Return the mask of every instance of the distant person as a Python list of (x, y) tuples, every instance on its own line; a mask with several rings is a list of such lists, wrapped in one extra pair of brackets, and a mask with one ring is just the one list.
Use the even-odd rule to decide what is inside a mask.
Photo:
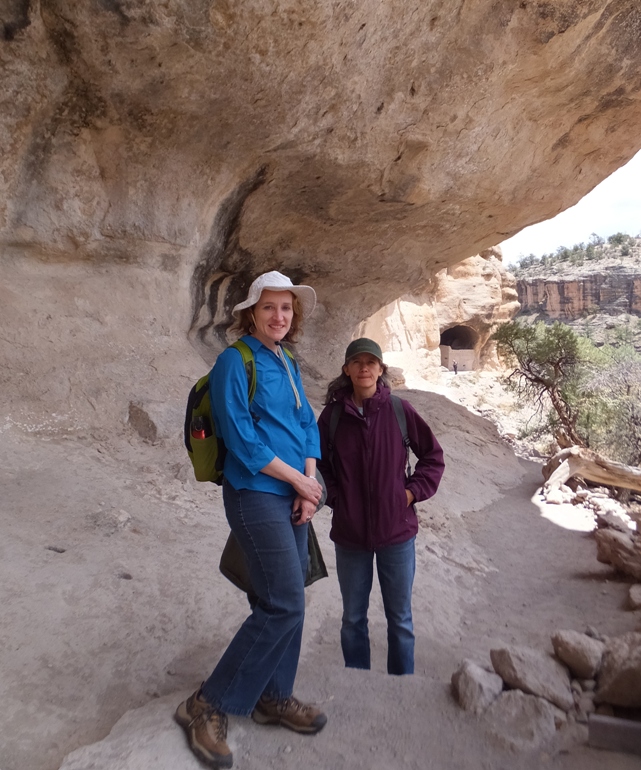
[[(227, 743), (227, 714), (250, 716), (260, 724), (281, 725), (300, 733), (313, 734), (324, 728), (326, 716), (313, 706), (299, 702), (292, 693), (300, 654), (305, 607), (304, 585), (308, 555), (308, 526), (321, 495), (321, 487), (315, 477), (316, 460), (320, 457), (318, 432), (314, 415), (304, 393), (298, 369), (282, 349), (281, 342), (295, 341), (303, 318), (310, 315), (316, 303), (315, 291), (309, 286), (296, 286), (285, 276), (273, 270), (260, 276), (251, 284), (247, 299), (234, 307), (235, 327), (255, 355), (256, 389), (250, 413), (246, 370), (240, 352), (230, 347), (219, 355), (211, 373), (212, 408), (217, 436), (221, 436), (227, 449), (224, 466), (223, 498), (227, 520), (245, 555), (256, 600), (251, 613), (235, 635), (209, 678), (176, 710), (175, 719), (184, 728), (191, 750), (203, 763), (214, 769), (232, 767), (232, 753)], [(185, 565), (195, 581), (209, 580), (209, 566)]]
[[(408, 402), (391, 396), (380, 346), (372, 340), (361, 337), (347, 347), (341, 374), (328, 387), (325, 408), (319, 418), (322, 457), (319, 466), (327, 485), (327, 504), (334, 510), (330, 535), (335, 544), (337, 572), (343, 603), (341, 645), (346, 667), (370, 669), (370, 647), (368, 631), (368, 610), (375, 560), (388, 627), (387, 670), (389, 674), (412, 674), (414, 670), (414, 638), (411, 603), (415, 566), (415, 542), (418, 526), (414, 503), (430, 498), (437, 490), (444, 468), (442, 449), (427, 424)], [(409, 443), (418, 460), (414, 471), (408, 474), (408, 453), (395, 409), (400, 407), (406, 420)]]
[(458, 372), (458, 362), (455, 360), (453, 360), (452, 365), (455, 376)]

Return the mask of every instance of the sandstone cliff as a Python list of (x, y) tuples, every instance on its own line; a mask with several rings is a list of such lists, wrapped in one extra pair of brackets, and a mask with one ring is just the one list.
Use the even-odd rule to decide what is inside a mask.
[(587, 314), (602, 313), (612, 315), (625, 313), (641, 315), (641, 239), (629, 239), (633, 245), (600, 247), (596, 258), (584, 259), (585, 250), (577, 250), (572, 261), (556, 259), (548, 263), (538, 263), (519, 272), (517, 287), (522, 313), (539, 313), (548, 318), (571, 321)]

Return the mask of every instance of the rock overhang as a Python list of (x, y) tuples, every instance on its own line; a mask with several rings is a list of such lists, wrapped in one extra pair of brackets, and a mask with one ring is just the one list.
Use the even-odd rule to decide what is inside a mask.
[[(192, 335), (222, 345), (226, 310), (251, 277), (266, 269), (277, 268), (316, 285), (322, 309), (310, 332), (313, 338), (345, 338), (359, 321), (403, 293), (425, 287), (436, 270), (455, 263), (572, 204), (639, 149), (641, 53), (637, 45), (641, 9), (623, 0), (452, 3), (428, 2), (243, 3), (213, 2), (43, 2), (39, 5), (15, 3), (4, 12), (2, 133), (0, 241), (67, 259), (150, 259), (163, 250), (191, 272)], [(225, 291), (209, 298), (206, 287), (216, 276), (229, 277)], [(216, 313), (219, 331), (210, 333)]]

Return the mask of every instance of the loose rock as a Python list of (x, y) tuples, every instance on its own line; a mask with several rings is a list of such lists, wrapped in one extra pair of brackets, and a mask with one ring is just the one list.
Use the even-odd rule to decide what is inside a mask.
[(470, 660), (465, 660), (461, 666), (451, 677), (452, 689), (457, 701), (461, 707), (478, 715), (482, 713), (500, 694), (503, 688), (503, 682), (500, 676), (486, 670)]
[(520, 751), (530, 751), (540, 746), (550, 739), (556, 732), (555, 716), (556, 708), (545, 699), (515, 690), (502, 693), (486, 711), (486, 718), (490, 725), (490, 733), (498, 742), (508, 748)]
[(571, 631), (558, 631), (552, 637), (552, 642), (557, 658), (568, 666), (571, 672), (579, 679), (593, 679), (598, 672), (605, 647), (604, 643), (578, 632)]
[(596, 702), (626, 707), (641, 707), (641, 633), (631, 632), (619, 637), (613, 638), (606, 644), (596, 695)]
[(570, 686), (570, 679), (566, 668), (550, 656), (537, 650), (524, 647), (512, 646), (506, 648), (491, 650), (490, 655), (494, 669), (510, 687), (518, 688), (524, 692), (543, 697), (567, 712), (573, 707), (574, 703)]
[(622, 572), (631, 576), (641, 581), (641, 538), (622, 532), (607, 528), (609, 529), (599, 529), (594, 533), (597, 545), (597, 560), (603, 563), (611, 564)]

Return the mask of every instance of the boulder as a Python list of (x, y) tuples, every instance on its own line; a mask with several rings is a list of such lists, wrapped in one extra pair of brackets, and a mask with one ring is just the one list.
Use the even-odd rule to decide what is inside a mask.
[(595, 530), (595, 537), (597, 548), (597, 560), (603, 563), (610, 564), (623, 573), (629, 575), (637, 580), (641, 580), (641, 539), (638, 535), (634, 535), (609, 528)]
[(641, 633), (632, 632), (610, 639), (606, 644), (595, 697), (595, 702), (609, 704), (614, 706), (631, 707), (637, 708), (641, 707)]
[(487, 670), (470, 660), (465, 660), (458, 670), (452, 676), (451, 683), (454, 696), (461, 707), (476, 714), (482, 713), (502, 692), (503, 684), (501, 677)]
[(567, 669), (561, 664), (549, 655), (538, 650), (520, 646), (511, 646), (490, 651), (493, 668), (508, 686), (530, 694), (542, 697), (567, 712), (573, 707), (574, 703)]
[(557, 658), (565, 664), (576, 677), (587, 680), (594, 678), (599, 669), (605, 645), (601, 642), (586, 635), (575, 631), (558, 631), (552, 637), (552, 643)]
[(489, 707), (485, 713), (484, 718), (489, 726), (491, 736), (501, 745), (516, 751), (533, 751), (548, 741), (556, 734), (556, 708), (545, 699), (514, 690), (501, 694)]

